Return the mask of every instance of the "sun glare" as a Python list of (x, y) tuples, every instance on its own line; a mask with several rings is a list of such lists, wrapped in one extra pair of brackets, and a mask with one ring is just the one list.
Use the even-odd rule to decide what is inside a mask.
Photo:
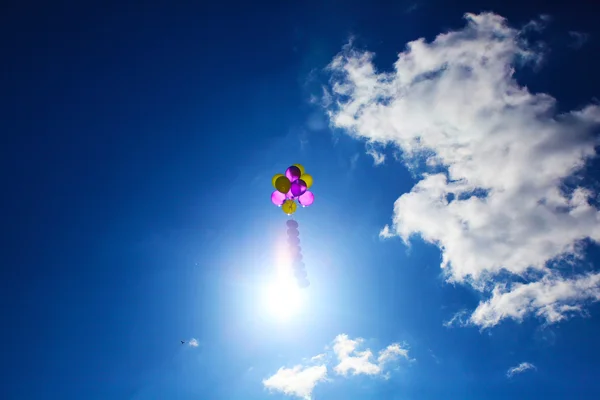
[(279, 320), (286, 320), (292, 317), (298, 313), (302, 307), (303, 301), (302, 291), (297, 285), (293, 277), (284, 271), (280, 271), (276, 277), (265, 289), (264, 307), (270, 316)]

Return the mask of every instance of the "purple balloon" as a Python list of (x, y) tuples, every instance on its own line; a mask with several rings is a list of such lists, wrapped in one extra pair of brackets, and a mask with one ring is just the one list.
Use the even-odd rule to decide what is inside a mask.
[(299, 179), (301, 175), (301, 172), (299, 168), (295, 166), (291, 166), (286, 170), (285, 175), (292, 183)]
[(273, 204), (279, 207), (281, 207), (285, 201), (286, 199), (286, 195), (276, 190), (272, 193), (271, 198), (271, 200)]
[(291, 186), (290, 190), (293, 196), (297, 197), (303, 195), (307, 190), (307, 186), (305, 182), (301, 179), (298, 179), (291, 184)]
[(293, 228), (288, 228), (287, 231), (287, 235), (290, 236), (295, 236), (295, 237), (299, 236), (299, 231), (297, 229)]
[(286, 220), (286, 225), (288, 228), (292, 228), (297, 229), (298, 227), (299, 226), (297, 221), (291, 219), (287, 221)]
[(306, 207), (312, 205), (314, 201), (314, 194), (310, 191), (306, 191), (305, 193), (298, 197), (298, 203), (304, 207)]
[(294, 199), (295, 197), (292, 193), (291, 188), (285, 195), (286, 199)]

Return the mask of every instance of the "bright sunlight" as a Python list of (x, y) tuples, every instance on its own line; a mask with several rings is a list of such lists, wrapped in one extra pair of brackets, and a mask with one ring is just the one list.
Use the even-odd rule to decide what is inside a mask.
[(285, 243), (278, 243), (275, 249), (275, 266), (274, 277), (266, 286), (262, 292), (263, 296), (262, 300), (263, 308), (270, 318), (280, 321), (285, 321), (297, 315), (302, 309), (305, 302), (304, 297), (305, 291), (298, 287), (293, 271), (290, 265), (289, 254)]
[(263, 298), (264, 307), (270, 316), (278, 320), (286, 320), (294, 316), (301, 310), (303, 303), (303, 295), (302, 290), (297, 285), (290, 271), (278, 271), (277, 275), (273, 281), (269, 283), (264, 292), (264, 300)]

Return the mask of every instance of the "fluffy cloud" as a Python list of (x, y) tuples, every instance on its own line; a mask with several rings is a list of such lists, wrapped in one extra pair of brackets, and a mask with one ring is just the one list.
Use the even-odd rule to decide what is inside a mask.
[[(543, 23), (528, 24), (521, 31), (510, 27), (502, 17), (492, 13), (477, 14), (466, 14), (467, 25), (461, 30), (440, 34), (430, 44), (421, 39), (408, 43), (390, 73), (378, 72), (372, 61), (373, 53), (355, 51), (350, 44), (329, 65), (332, 75), (328, 110), (331, 124), (372, 145), (392, 145), (400, 149), (406, 165), (420, 174), (414, 187), (396, 200), (393, 210), (393, 223), (382, 228), (380, 237), (400, 236), (406, 243), (415, 235), (437, 245), (442, 251), (442, 267), (449, 281), (467, 283), (492, 296), (475, 310), (469, 321), (483, 327), (492, 326), (504, 318), (520, 319), (529, 314), (538, 315), (550, 323), (561, 320), (580, 307), (580, 301), (600, 300), (599, 273), (566, 280), (553, 267), (553, 262), (582, 256), (582, 240), (600, 241), (600, 213), (589, 201), (596, 195), (573, 178), (596, 153), (594, 147), (598, 142), (592, 132), (600, 126), (600, 107), (592, 105), (560, 115), (555, 114), (556, 99), (544, 93), (532, 93), (517, 83), (513, 76), (515, 67), (541, 62), (543, 46), (530, 45), (525, 38), (533, 25), (543, 27)], [(498, 279), (511, 275), (526, 279), (527, 284), (509, 286)], [(584, 295), (574, 294), (581, 285), (587, 288)], [(544, 277), (538, 281), (531, 276)]]
[(384, 368), (385, 363), (401, 357), (408, 359), (408, 350), (401, 347), (400, 344), (395, 343), (380, 351), (376, 361), (372, 352), (369, 348), (361, 351), (358, 350), (363, 341), (361, 338), (351, 339), (345, 334), (341, 334), (336, 337), (334, 341), (333, 350), (339, 363), (334, 367), (335, 372), (341, 375), (345, 376), (349, 374), (356, 375), (362, 374), (369, 375), (378, 375), (382, 373)]
[[(397, 343), (392, 343), (378, 353), (377, 359), (370, 349), (358, 350), (364, 340), (360, 338), (352, 339), (345, 334), (340, 334), (334, 339), (332, 347), (336, 362), (333, 368), (336, 374), (345, 377), (363, 374), (373, 376), (384, 375), (387, 366), (400, 358), (410, 360), (407, 347)], [(291, 368), (280, 368), (277, 373), (263, 381), (264, 388), (307, 399), (311, 397), (313, 390), (319, 382), (327, 380), (328, 368), (326, 363), (329, 358), (327, 354), (323, 353), (310, 358), (310, 362), (318, 365), (297, 365)]]
[(480, 303), (471, 316), (469, 321), (484, 328), (496, 325), (501, 319), (509, 317), (519, 321), (527, 314), (531, 312), (538, 316), (543, 318), (549, 323), (557, 322), (567, 318), (571, 313), (582, 313), (582, 304), (586, 301), (600, 301), (600, 274), (590, 274), (571, 279), (566, 279), (546, 277), (539, 281), (526, 284), (516, 284), (509, 290), (500, 285), (495, 287), (489, 300)]
[(511, 377), (515, 375), (515, 374), (519, 374), (522, 373), (527, 370), (534, 369), (535, 371), (536, 367), (532, 364), (527, 362), (522, 362), (522, 363), (515, 367), (510, 368), (507, 372), (507, 377)]
[(310, 399), (313, 390), (317, 383), (326, 379), (327, 375), (327, 367), (324, 365), (306, 367), (301, 365), (297, 365), (292, 368), (280, 368), (277, 373), (267, 379), (263, 380), (263, 384), (267, 389), (279, 391), (288, 395), (292, 395), (307, 399)]
[(193, 338), (189, 340), (188, 345), (192, 347), (198, 347), (199, 345), (199, 343), (197, 339)]

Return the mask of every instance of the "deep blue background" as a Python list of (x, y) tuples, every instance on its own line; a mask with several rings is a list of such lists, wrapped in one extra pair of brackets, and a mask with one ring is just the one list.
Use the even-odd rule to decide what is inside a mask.
[[(540, 37), (553, 49), (541, 71), (519, 71), (519, 79), (533, 91), (546, 91), (559, 99), (559, 108), (568, 109), (583, 105), (599, 94), (600, 48), (597, 8), (589, 2), (497, 2), (453, 1), (421, 2), (409, 13), (410, 1), (303, 1), (202, 3), (198, 2), (3, 2), (0, 14), (0, 42), (2, 53), (0, 134), (2, 193), (1, 309), (2, 399), (199, 399), (266, 398), (260, 381), (283, 365), (317, 354), (339, 332), (370, 339), (375, 347), (406, 339), (417, 362), (399, 382), (334, 384), (316, 388), (321, 398), (467, 399), (600, 398), (599, 306), (590, 307), (590, 316), (544, 329), (537, 320), (505, 323), (486, 334), (473, 329), (445, 329), (441, 324), (459, 309), (475, 307), (479, 299), (470, 289), (444, 284), (440, 277), (438, 249), (416, 242), (409, 251), (398, 241), (379, 242), (377, 232), (390, 218), (394, 200), (413, 185), (410, 175), (397, 163), (374, 169), (363, 145), (327, 128), (326, 117), (309, 100), (325, 81), (322, 70), (354, 33), (357, 45), (376, 53), (379, 67), (388, 70), (407, 41), (463, 27), (464, 12), (495, 11), (517, 27), (545, 12), (555, 19)], [(278, 240), (285, 217), (269, 203), (270, 177), (292, 163), (302, 162), (315, 178), (316, 205), (298, 215), (312, 284), (310, 309), (284, 327), (262, 318), (256, 299), (259, 286), (272, 268), (271, 247)], [(506, 381), (505, 369), (526, 360), (536, 363), (538, 372)], [(568, 30), (587, 32), (591, 38), (579, 51), (569, 47)], [(201, 342), (197, 349), (180, 347), (179, 340), (193, 337)]]

